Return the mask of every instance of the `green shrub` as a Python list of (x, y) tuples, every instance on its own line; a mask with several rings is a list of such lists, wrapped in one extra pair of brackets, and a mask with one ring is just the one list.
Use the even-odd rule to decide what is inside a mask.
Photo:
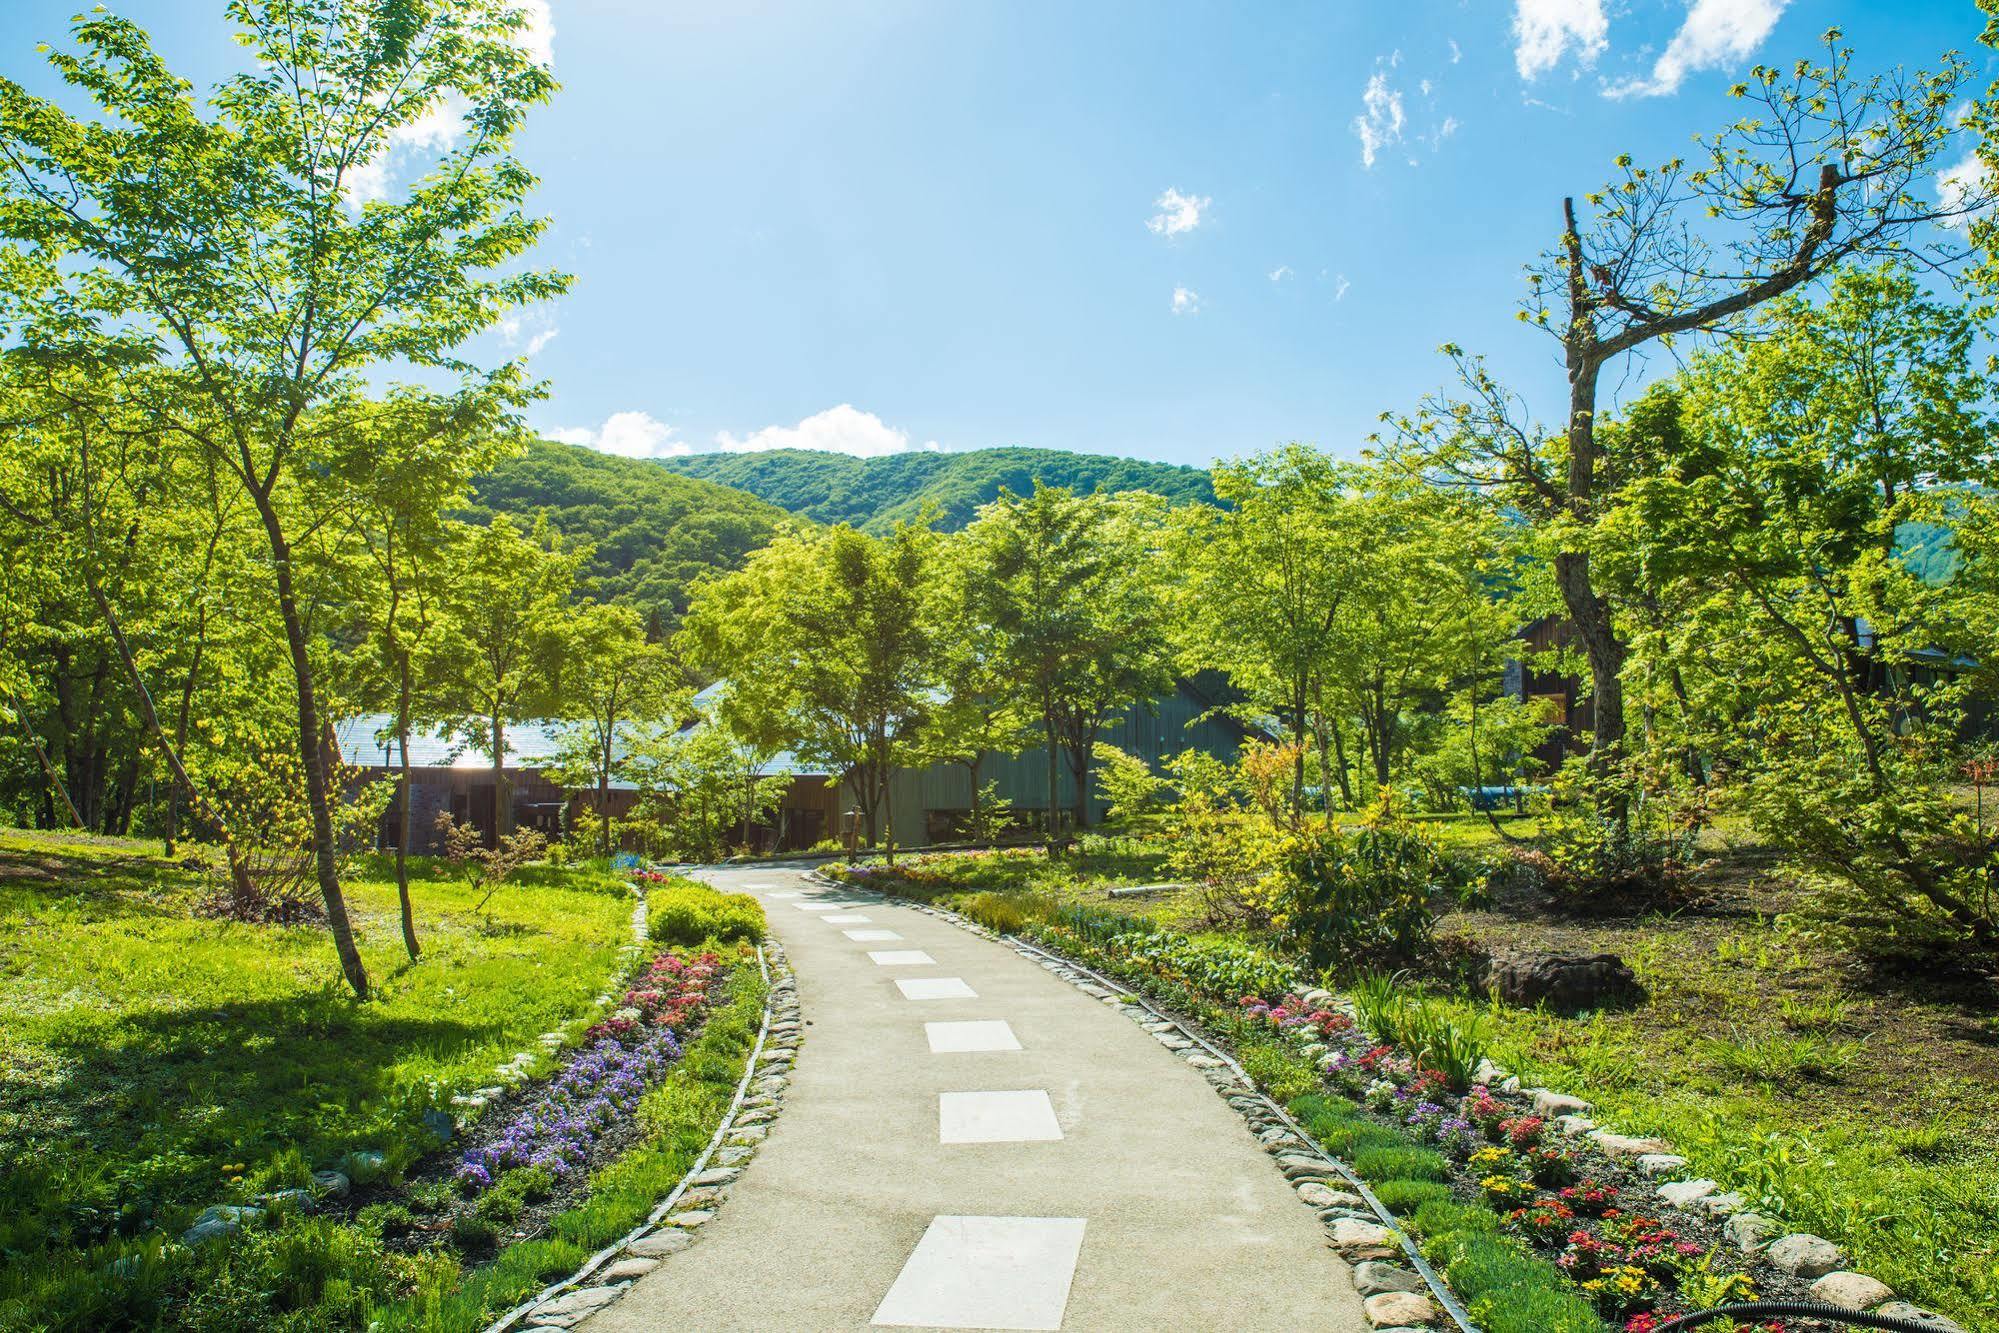
[(1603, 1333), (1606, 1326), (1591, 1303), (1571, 1288), (1553, 1265), (1528, 1253), (1514, 1239), (1474, 1229), (1434, 1235), (1423, 1244), (1424, 1255), (1440, 1266), (1452, 1289), (1465, 1301), (1475, 1321), (1491, 1333)]
[(1353, 1154), (1352, 1164), (1356, 1173), (1369, 1182), (1398, 1180), (1417, 1181), (1444, 1181), (1448, 1179), (1448, 1165), (1441, 1155), (1429, 1149), (1410, 1146), (1377, 1145), (1359, 1149)]
[(1290, 1052), (1271, 1044), (1245, 1044), (1239, 1051), (1239, 1060), (1245, 1072), (1276, 1101), (1283, 1104), (1317, 1087), (1318, 1081), (1311, 1066)]
[(742, 894), (729, 894), (689, 881), (677, 881), (647, 894), (648, 933), (655, 942), (671, 946), (693, 947), (707, 940), (761, 942), (767, 929), (763, 909), (754, 897)]
[(1418, 1235), (1429, 1237), (1466, 1232), (1497, 1235), (1501, 1229), (1501, 1218), (1488, 1208), (1455, 1202), (1447, 1197), (1418, 1203), (1407, 1220)]
[(1372, 1184), (1373, 1192), (1383, 1205), (1400, 1217), (1428, 1203), (1446, 1201), (1452, 1198), (1450, 1187), (1446, 1184), (1428, 1180), (1392, 1179)]
[(1281, 943), (1304, 956), (1315, 970), (1347, 971), (1359, 965), (1398, 964), (1412, 960), (1430, 936), (1434, 925), (1433, 894), (1463, 880), (1465, 870), (1417, 833), (1392, 826), (1347, 832), (1329, 828), (1297, 841), (1285, 854), (1279, 910)]

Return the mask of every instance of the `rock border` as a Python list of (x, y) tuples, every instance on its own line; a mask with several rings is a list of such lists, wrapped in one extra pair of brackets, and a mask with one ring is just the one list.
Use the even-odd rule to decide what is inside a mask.
[[(1654, 1194), (1663, 1208), (1720, 1221), (1748, 1267), (1762, 1263), (1795, 1281), (1807, 1282), (1809, 1298), (1837, 1308), (1911, 1321), (1937, 1333), (1967, 1333), (1946, 1316), (1901, 1299), (1885, 1282), (1847, 1267), (1848, 1257), (1839, 1245), (1810, 1233), (1785, 1233), (1777, 1220), (1752, 1210), (1739, 1194), (1723, 1191), (1714, 1179), (1687, 1178), (1690, 1163), (1663, 1138), (1627, 1136), (1602, 1127), (1589, 1117), (1590, 1102), (1545, 1088), (1525, 1088), (1518, 1077), (1487, 1059), (1476, 1074), (1497, 1095), (1527, 1102), (1566, 1138), (1584, 1137), (1606, 1156), (1660, 1182)], [(1129, 996), (1148, 1016), (1131, 1015), (1174, 1052), (1196, 1066), (1243, 1115), (1307, 1202), (1327, 1196), (1306, 1188), (1312, 1181), (1302, 1163), (1284, 1160), (1294, 1147), (1307, 1147), (1338, 1170), (1377, 1217), (1334, 1202), (1321, 1207), (1335, 1249), (1360, 1264), (1353, 1271), (1371, 1322), (1385, 1333), (1398, 1333), (1376, 1317), (1391, 1313), (1385, 1300), (1377, 1310), (1376, 1296), (1404, 1292), (1405, 1288), (1381, 1287), (1369, 1295), (1397, 1241), (1463, 1333), (1479, 1333), (1439, 1275), (1429, 1268), (1389, 1213), (1347, 1167), (1322, 1149), (1276, 1104), (1256, 1090), (1242, 1069), (1198, 1034), (1120, 984), (1070, 960), (1010, 936), (1002, 936), (960, 914), (894, 894), (904, 904), (1015, 949), (1094, 995), (1107, 987)], [(1268, 1113), (1263, 1123), (1214, 1077), (1203, 1053), (1233, 1073)], [(1360, 1022), (1351, 1002), (1301, 982), (1296, 991)], [(1177, 1031), (1182, 1043), (1149, 1020), (1155, 1019)], [(827, 885), (840, 883), (814, 871), (807, 876)], [(1419, 1324), (1396, 1310), (1394, 1324)], [(1076, 980), (1078, 971), (1094, 979), (1090, 985)], [(1283, 1134), (1294, 1135), (1300, 1142), (1288, 1145)], [(1106, 1003), (1126, 1004), (1112, 995)]]
[[(1141, 1026), (1166, 1048), (1201, 1075), (1240, 1117), (1299, 1197), (1322, 1221), (1329, 1246), (1346, 1261), (1367, 1320), (1380, 1333), (1419, 1333), (1447, 1321), (1461, 1333), (1482, 1333), (1445, 1281), (1421, 1255), (1405, 1229), (1349, 1166), (1329, 1153), (1270, 1098), (1263, 1094), (1233, 1058), (1198, 1031), (1130, 988), (1079, 963), (1016, 937), (1004, 936), (954, 911), (892, 894), (899, 903), (1008, 948)], [(804, 877), (821, 886), (856, 889), (813, 871)], [(872, 886), (861, 891), (878, 896), (885, 892)]]
[[(512, 1329), (568, 1329), (615, 1303), (634, 1283), (695, 1242), (763, 1142), (783, 1100), (803, 1035), (795, 979), (781, 945), (773, 937), (757, 948), (758, 965), (767, 987), (759, 1030), (730, 1105), (706, 1147), (666, 1197), (638, 1227), (595, 1254), (569, 1276), (549, 1286), (488, 1325), (484, 1333), (504, 1333)], [(643, 902), (633, 922), (643, 932)]]

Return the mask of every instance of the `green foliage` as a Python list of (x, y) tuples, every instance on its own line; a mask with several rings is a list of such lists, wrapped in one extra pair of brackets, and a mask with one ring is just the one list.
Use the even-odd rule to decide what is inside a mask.
[(1423, 1248), (1426, 1257), (1438, 1267), (1480, 1326), (1495, 1333), (1604, 1333), (1606, 1326), (1589, 1301), (1573, 1289), (1551, 1264), (1535, 1256), (1515, 1239), (1478, 1228), (1427, 1233)]
[(1293, 1051), (1275, 1043), (1257, 1041), (1241, 1043), (1238, 1050), (1239, 1062), (1254, 1082), (1275, 1101), (1286, 1103), (1317, 1088), (1319, 1084), (1315, 1069)]
[(1371, 1183), (1371, 1188), (1384, 1207), (1406, 1219), (1426, 1204), (1451, 1200), (1452, 1192), (1448, 1184), (1428, 1179), (1387, 1179)]
[[(204, 1276), (157, 1248), (210, 1203), (248, 1203), (265, 1191), (301, 1186), (304, 1169), (342, 1163), (362, 1174), (357, 1152), (379, 1152), (389, 1181), (436, 1143), (421, 1117), (491, 1079), (492, 1066), (590, 1011), (628, 936), (628, 900), (621, 888), (584, 870), (540, 870), (480, 913), (472, 892), (422, 859), (412, 862), (429, 925), (423, 965), (402, 969), (396, 892), (379, 859), (363, 859), (347, 886), (364, 960), (381, 980), (372, 1002), (359, 1006), (339, 995), (340, 975), (316, 931), (197, 919), (186, 909), (204, 890), (198, 874), (112, 846), (57, 854), (43, 840), (0, 834), (0, 930), (11, 942), (9, 986), (0, 990), (0, 1063), (21, 1074), (20, 1092), (39, 1112), (0, 1122), (0, 1327), (21, 1310), (73, 1310), (76, 1327), (110, 1327), (156, 1300), (184, 1301), (192, 1283), (209, 1328), (274, 1327), (248, 1305), (261, 1290), (332, 1305), (387, 1293), (372, 1243), (325, 1223), (260, 1232), (245, 1251)], [(102, 1268), (129, 1255), (139, 1278), (105, 1287)], [(329, 1327), (301, 1314), (300, 1329)]]
[(1343, 972), (1358, 966), (1393, 965), (1413, 960), (1434, 926), (1433, 898), (1441, 890), (1463, 879), (1467, 871), (1413, 830), (1391, 826), (1367, 826), (1349, 833), (1328, 827), (1297, 839), (1286, 851), (1282, 864), (1283, 886), (1279, 900), (1280, 941), (1299, 952), (1314, 969)]
[(1145, 760), (1106, 742), (1098, 742), (1092, 752), (1096, 763), (1096, 780), (1108, 802), (1107, 820), (1121, 830), (1135, 831), (1150, 827), (1169, 785), (1168, 780), (1156, 772)]
[(958, 911), (994, 931), (1003, 934), (1018, 934), (1029, 922), (1047, 919), (1053, 907), (1045, 900), (1028, 894), (980, 892), (956, 901), (954, 905)]
[(1352, 1162), (1355, 1172), (1370, 1183), (1386, 1181), (1413, 1181), (1444, 1182), (1450, 1179), (1449, 1165), (1441, 1155), (1429, 1149), (1402, 1145), (1392, 1146), (1383, 1145), (1361, 1148), (1353, 1154)]
[(1202, 470), (1131, 459), (1030, 448), (996, 448), (958, 452), (917, 452), (867, 459), (817, 451), (777, 450), (752, 453), (715, 453), (664, 460), (658, 466), (744, 491), (788, 511), (825, 524), (845, 524), (883, 535), (900, 522), (928, 522), (948, 532), (970, 524), (978, 508), (997, 500), (1003, 491), (1027, 495), (1038, 485), (1063, 488), (1082, 494), (1146, 490), (1177, 503), (1214, 501), (1209, 475)]
[(473, 481), (474, 515), (484, 521), (505, 513), (525, 522), (544, 513), (559, 531), (589, 544), (581, 572), (585, 585), (600, 598), (634, 608), (655, 635), (672, 628), (686, 611), (693, 583), (706, 574), (740, 568), (752, 552), (766, 544), (786, 521), (783, 511), (739, 490), (680, 475), (655, 460), (628, 459), (577, 446), (535, 439), (519, 457), (504, 462)]
[(663, 945), (691, 947), (709, 940), (761, 942), (767, 926), (762, 906), (752, 894), (727, 894), (693, 880), (677, 879), (666, 885), (652, 887), (647, 894), (647, 931), (652, 940)]

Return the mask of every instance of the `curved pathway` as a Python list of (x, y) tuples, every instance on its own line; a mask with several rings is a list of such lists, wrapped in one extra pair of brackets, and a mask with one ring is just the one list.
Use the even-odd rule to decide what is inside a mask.
[(935, 918), (859, 892), (816, 888), (796, 868), (742, 867), (702, 872), (716, 886), (758, 895), (794, 966), (806, 1031), (782, 1115), (700, 1241), (639, 1281), (621, 1302), (581, 1325), (591, 1333), (655, 1330), (823, 1330), (895, 1327), (1109, 1330), (1366, 1330), (1358, 1296), (1318, 1222), (1210, 1085), (1137, 1026), (1010, 950)]

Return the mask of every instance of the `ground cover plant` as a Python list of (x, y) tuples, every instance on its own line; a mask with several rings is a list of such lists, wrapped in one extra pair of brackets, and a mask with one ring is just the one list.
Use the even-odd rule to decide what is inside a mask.
[[(592, 868), (525, 867), (481, 909), (481, 891), (414, 861), (427, 935), (422, 964), (401, 963), (398, 895), (382, 864), (363, 862), (350, 878), (357, 939), (380, 981), (374, 1000), (358, 1006), (341, 994), (338, 967), (313, 929), (212, 920), (193, 911), (212, 878), (137, 841), (0, 833), (0, 964), (9, 983), (0, 992), (0, 1149), (6, 1264), (0, 1271), (0, 1328), (149, 1326), (170, 1305), (178, 1327), (358, 1327), (368, 1305), (402, 1309), (409, 1291), (473, 1327), (487, 1297), (502, 1303), (666, 1191), (710, 1129), (762, 1000), (730, 942), (728, 992), (715, 991), (723, 957), (697, 949), (654, 957), (610, 1011), (596, 1005), (630, 939), (628, 884)], [(551, 1177), (510, 1191), (548, 1238), (461, 1292), (461, 1259), (491, 1257), (509, 1200), (487, 1205), (451, 1178), (466, 1150), (449, 1148), (456, 1096), (496, 1082), (496, 1067), (551, 1030), (573, 1034), (584, 1052), (563, 1070), (569, 1107), (598, 1131), (620, 1130), (615, 1157), (578, 1150), (574, 1139), (520, 1139), (526, 1169)], [(216, 1206), (264, 1207), (264, 1215), (225, 1242), (188, 1248), (178, 1238), (200, 1211)], [(650, 1037), (643, 1069), (610, 1056), (639, 1027)], [(314, 1168), (338, 1169), (354, 1190), (345, 1202), (315, 1186)], [(709, 890), (715, 921), (732, 933), (743, 909)], [(567, 1058), (543, 1052), (524, 1067), (538, 1077)], [(494, 1103), (495, 1116), (525, 1111), (525, 1092)], [(701, 1033), (683, 1059), (678, 1035), (691, 1021)], [(588, 1173), (588, 1184), (561, 1179), (572, 1167)]]

